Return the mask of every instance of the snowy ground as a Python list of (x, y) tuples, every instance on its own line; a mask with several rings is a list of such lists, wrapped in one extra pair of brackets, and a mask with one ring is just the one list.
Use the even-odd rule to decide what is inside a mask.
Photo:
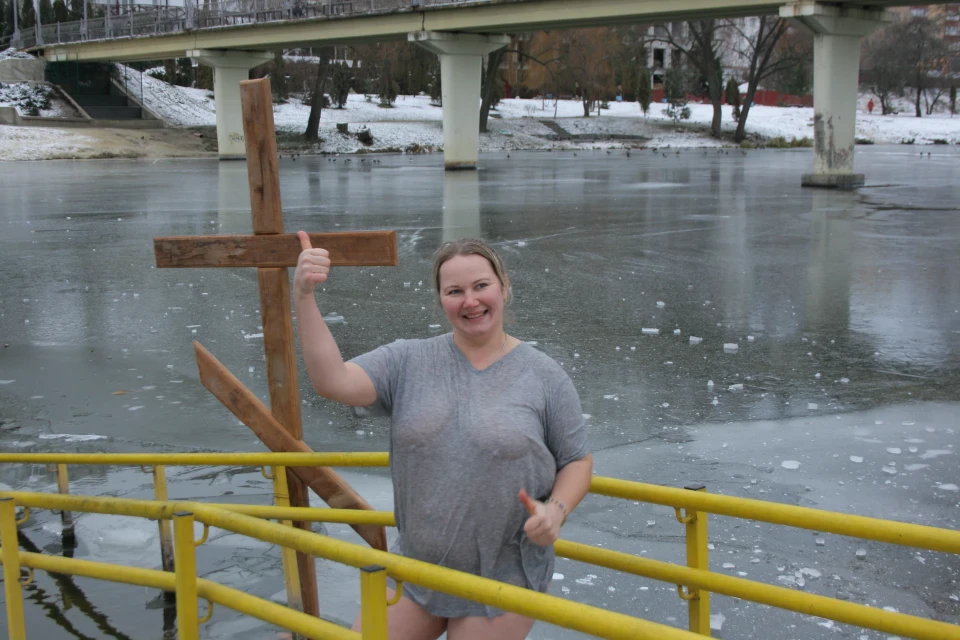
[[(665, 113), (665, 105), (655, 103), (645, 118), (636, 102), (611, 103), (600, 115), (584, 118), (581, 103), (569, 99), (560, 101), (508, 99), (492, 112), (487, 134), (480, 137), (480, 150), (485, 152), (524, 149), (564, 149), (643, 146), (666, 147), (715, 147), (726, 143), (710, 138), (706, 131), (712, 117), (710, 105), (691, 104), (691, 120), (675, 123)], [(321, 143), (307, 150), (316, 153), (354, 153), (360, 151), (442, 150), (442, 108), (432, 105), (428, 96), (401, 96), (392, 108), (381, 108), (375, 96), (350, 95), (346, 109), (324, 109), (320, 126)], [(905, 99), (899, 115), (882, 116), (865, 112), (869, 94), (861, 97), (857, 123), (857, 135), (861, 140), (883, 143), (933, 144), (936, 140), (960, 145), (960, 120), (942, 112), (916, 119)], [(211, 91), (173, 86), (144, 73), (142, 80), (144, 104), (173, 127), (212, 127), (216, 125), (215, 103)], [(796, 139), (813, 138), (813, 109), (754, 106), (750, 112), (746, 131), (754, 137)], [(0, 160), (37, 159), (44, 157), (64, 157), (63, 144), (70, 145), (70, 139), (84, 134), (41, 128), (31, 133), (32, 147), (28, 154), (19, 150), (21, 137), (14, 127), (0, 127)], [(281, 149), (302, 146), (294, 137), (305, 129), (310, 107), (293, 97), (285, 104), (274, 106), (275, 125), (281, 136)], [(565, 132), (581, 138), (560, 141), (540, 120), (554, 120)], [(367, 148), (352, 135), (364, 128), (370, 129), (375, 142)], [(728, 107), (724, 107), (723, 130), (733, 132), (736, 126)], [(140, 94), (140, 74), (132, 71), (127, 75), (133, 92)], [(336, 123), (349, 123), (350, 136), (336, 132)], [(632, 136), (627, 140), (610, 136)]]

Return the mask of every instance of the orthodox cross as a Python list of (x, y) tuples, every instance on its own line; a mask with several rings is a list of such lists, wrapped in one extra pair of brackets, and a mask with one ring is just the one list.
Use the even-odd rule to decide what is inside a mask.
[[(157, 268), (257, 267), (270, 404), (269, 409), (198, 342), (194, 343), (202, 383), (273, 451), (304, 452), (312, 451), (303, 441), (288, 267), (296, 267), (301, 249), (297, 235), (284, 233), (279, 185), (278, 159), (269, 79), (241, 81), (241, 101), (254, 235), (157, 237), (153, 240)], [(395, 231), (372, 231), (340, 233), (310, 233), (311, 245), (328, 249), (332, 266), (396, 266), (398, 262)], [(290, 506), (309, 507), (308, 486), (333, 508), (371, 509), (370, 505), (333, 470), (321, 467), (287, 468)], [(310, 554), (297, 553), (300, 594), (288, 593), (292, 605), (312, 615), (319, 616), (314, 559)], [(373, 547), (386, 551), (385, 529), (371, 525), (357, 525), (353, 528)], [(295, 522), (295, 526), (310, 531), (310, 522)]]

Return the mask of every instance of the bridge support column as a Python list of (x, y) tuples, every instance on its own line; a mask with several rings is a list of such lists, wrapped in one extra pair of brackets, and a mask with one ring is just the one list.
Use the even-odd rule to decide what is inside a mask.
[(240, 82), (248, 79), (249, 69), (274, 59), (270, 52), (250, 51), (188, 50), (185, 56), (196, 59), (202, 64), (213, 67), (214, 71), (214, 88), (219, 158), (223, 160), (245, 159), (246, 154), (243, 130), (241, 101), (240, 96)]
[(864, 175), (854, 173), (855, 124), (859, 74), (859, 53), (862, 38), (891, 20), (890, 14), (884, 11), (842, 7), (814, 2), (797, 2), (780, 8), (781, 18), (792, 18), (814, 33), (814, 173), (802, 175), (802, 186), (852, 189), (864, 185)]
[(484, 56), (509, 44), (509, 36), (438, 32), (417, 32), (407, 35), (409, 40), (438, 55), (440, 60), (443, 110), (444, 159), (446, 170), (476, 169), (478, 159), (480, 90), (482, 62)]

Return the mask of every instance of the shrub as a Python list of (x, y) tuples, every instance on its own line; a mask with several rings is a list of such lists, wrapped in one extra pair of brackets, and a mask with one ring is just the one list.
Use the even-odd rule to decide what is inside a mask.
[(949, 144), (947, 140), (945, 139), (935, 139), (932, 141), (934, 145), (945, 145)]

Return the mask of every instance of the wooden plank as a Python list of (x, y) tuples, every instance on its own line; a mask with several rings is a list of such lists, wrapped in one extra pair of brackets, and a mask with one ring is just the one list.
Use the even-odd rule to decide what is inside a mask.
[[(296, 441), (302, 441), (302, 428), (297, 367), (287, 268), (257, 268), (269, 394), (272, 415)], [(296, 556), (300, 579), (301, 599), (305, 613), (319, 617), (319, 604), (314, 560), (310, 555), (298, 552)], [(290, 506), (309, 507), (308, 486), (290, 470), (286, 470)], [(294, 521), (294, 526), (307, 531), (313, 530), (310, 522)], [(317, 610), (313, 612), (313, 603), (317, 603)]]
[[(194, 342), (201, 383), (239, 419), (251, 429), (270, 450), (277, 452), (311, 452), (310, 447), (292, 437), (271, 414), (269, 409), (198, 342)], [(294, 474), (307, 485), (331, 507), (372, 510), (371, 506), (361, 497), (333, 470), (323, 467), (290, 467)], [(386, 550), (385, 528), (368, 525), (357, 525), (353, 527), (374, 549)]]
[[(301, 246), (297, 234), (273, 234), (269, 235), (228, 235), (154, 237), (155, 264), (159, 268), (263, 267), (295, 267), (301, 252)], [(365, 231), (334, 233), (309, 233), (312, 246), (328, 249), (333, 267), (352, 266), (398, 266), (396, 231), (386, 231)]]
[(274, 124), (272, 94), (269, 79), (240, 81), (241, 104), (251, 205), (253, 214), (254, 233), (279, 234), (284, 232), (281, 206), (277, 147)]

